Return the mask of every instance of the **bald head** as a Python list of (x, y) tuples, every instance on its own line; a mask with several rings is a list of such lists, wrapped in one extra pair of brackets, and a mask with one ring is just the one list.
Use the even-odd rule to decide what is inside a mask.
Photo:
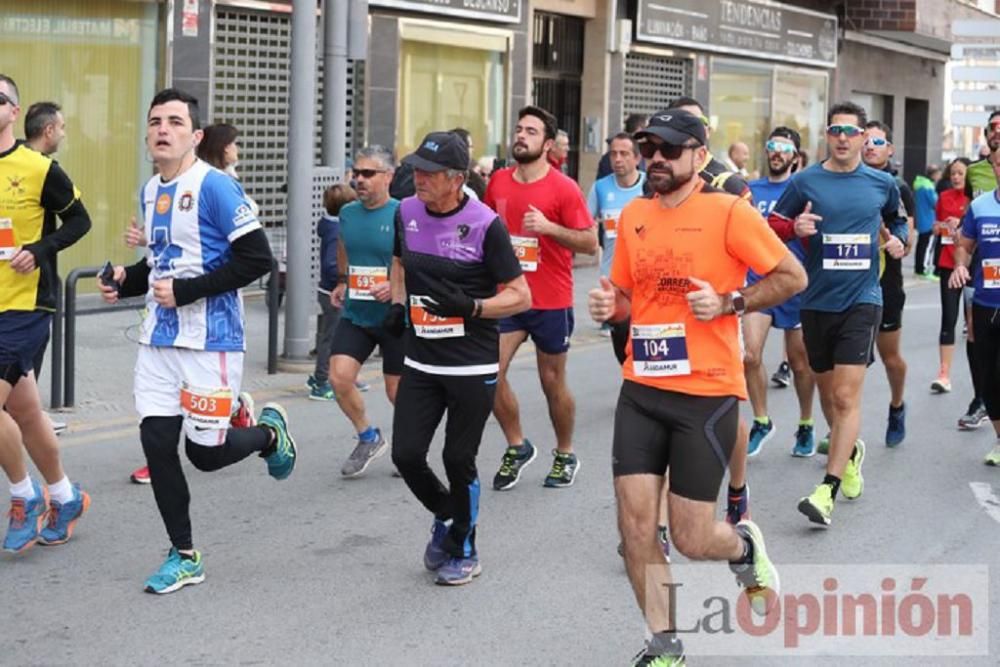
[(728, 154), (730, 159), (738, 169), (745, 169), (750, 160), (750, 151), (748, 146), (742, 142), (736, 142), (729, 147)]

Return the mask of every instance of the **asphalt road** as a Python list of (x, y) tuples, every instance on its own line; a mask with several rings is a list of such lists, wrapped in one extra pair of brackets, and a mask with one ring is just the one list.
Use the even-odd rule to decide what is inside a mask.
[[(578, 332), (568, 368), (577, 403), (576, 445), (582, 464), (576, 485), (555, 491), (541, 486), (550, 459), (540, 456), (512, 492), (487, 490), (503, 448), (501, 432), (492, 420), (487, 426), (479, 461), (484, 482), (478, 543), (484, 572), (472, 585), (455, 589), (434, 586), (421, 561), (430, 517), (392, 473), (388, 456), (375, 462), (363, 479), (342, 480), (338, 468), (353, 445), (349, 424), (333, 404), (307, 401), (295, 375), (263, 381), (259, 356), (248, 371), (248, 385), (286, 403), (301, 455), (290, 480), (275, 483), (256, 457), (212, 475), (189, 469), (195, 539), (206, 560), (206, 582), (162, 598), (143, 593), (142, 582), (159, 564), (169, 546), (149, 489), (128, 484), (126, 475), (141, 462), (137, 428), (128, 413), (129, 349), (117, 335), (135, 320), (119, 315), (102, 320), (104, 335), (83, 333), (83, 369), (100, 347), (108, 363), (79, 382), (115, 375), (111, 398), (90, 388), (87, 415), (72, 415), (73, 429), (63, 440), (66, 468), (92, 493), (93, 505), (69, 545), (0, 556), (0, 594), (8, 611), (0, 628), (0, 665), (194, 664), (625, 665), (642, 644), (644, 628), (618, 557), (610, 462), (613, 409), (620, 377), (607, 340), (597, 337), (582, 308), (577, 309)], [(954, 427), (971, 393), (962, 354), (958, 354), (952, 395), (932, 396), (927, 389), (937, 370), (937, 289), (923, 284), (910, 290), (903, 337), (908, 363), (908, 440), (894, 451), (883, 444), (889, 390), (880, 364), (871, 368), (864, 393), (863, 438), (869, 443), (863, 498), (837, 506), (830, 530), (815, 529), (796, 510), (797, 500), (822, 479), (823, 456), (801, 461), (788, 456), (797, 413), (792, 389), (771, 390), (771, 412), (779, 433), (749, 465), (753, 516), (765, 531), (771, 556), (794, 582), (802, 564), (819, 566), (844, 580), (863, 571), (900, 577), (914, 568), (938, 566), (933, 584), (976, 595), (977, 630), (969, 641), (978, 655), (957, 658), (941, 637), (870, 641), (836, 638), (762, 655), (761, 643), (740, 658), (704, 655), (715, 639), (697, 634), (685, 638), (694, 665), (1000, 665), (1000, 640), (983, 614), (997, 613), (1000, 587), (994, 575), (1000, 562), (1000, 502), (1000, 472), (981, 463), (994, 438), (987, 429), (962, 434)], [(551, 428), (530, 353), (516, 359), (511, 376), (519, 395), (527, 434), (544, 453), (552, 447)], [(390, 424), (390, 408), (377, 382), (366, 397), (375, 424)], [(731, 574), (722, 564), (709, 571), (723, 593), (735, 598)], [(771, 334), (766, 355), (768, 369), (776, 368), (780, 336)], [(578, 271), (578, 304), (593, 279), (593, 269)], [(889, 649), (921, 655), (877, 657), (874, 653)], [(980, 578), (970, 577), (968, 564), (989, 567)], [(431, 458), (439, 463), (440, 437)], [(112, 362), (107, 351), (122, 351)]]

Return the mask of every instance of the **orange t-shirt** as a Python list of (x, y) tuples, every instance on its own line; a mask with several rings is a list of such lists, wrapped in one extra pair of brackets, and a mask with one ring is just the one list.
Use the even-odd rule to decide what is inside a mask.
[(657, 388), (697, 396), (733, 396), (747, 398), (738, 316), (724, 315), (709, 322), (698, 321), (691, 312), (685, 294), (696, 289), (688, 279), (693, 277), (710, 283), (718, 294), (727, 294), (744, 286), (748, 267), (763, 276), (771, 271), (790, 252), (751, 204), (737, 197), (702, 184), (676, 209), (662, 207), (658, 199), (635, 199), (622, 211), (611, 275), (612, 283), (631, 292), (630, 342), (623, 370), (625, 379)]

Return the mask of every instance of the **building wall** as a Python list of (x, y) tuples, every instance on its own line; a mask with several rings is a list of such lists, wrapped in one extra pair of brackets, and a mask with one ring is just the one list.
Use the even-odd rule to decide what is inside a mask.
[[(940, 160), (944, 118), (944, 84), (945, 70), (943, 64), (937, 61), (857, 43), (844, 41), (839, 57), (838, 67), (835, 72), (831, 101), (849, 99), (853, 91), (880, 94), (893, 97), (893, 119), (883, 119), (893, 127), (896, 150), (895, 160), (902, 162), (906, 150), (923, 150), (924, 163)], [(926, 147), (907, 146), (905, 132), (905, 103), (907, 97), (927, 100), (929, 104), (928, 139)]]

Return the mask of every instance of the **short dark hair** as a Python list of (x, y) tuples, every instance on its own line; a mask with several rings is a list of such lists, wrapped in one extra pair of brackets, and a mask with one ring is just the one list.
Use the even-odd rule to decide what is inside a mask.
[(888, 143), (893, 144), (893, 139), (892, 130), (889, 125), (878, 120), (871, 120), (864, 124), (864, 129), (877, 129), (882, 131), (886, 136)]
[(460, 127), (456, 127), (448, 131), (457, 135), (468, 145), (470, 144), (471, 134), (467, 129)]
[(942, 173), (942, 168), (935, 164), (930, 164), (926, 166), (925, 174), (928, 178), (932, 177), (934, 173)]
[(668, 106), (668, 108), (674, 109), (687, 106), (694, 106), (698, 107), (703, 115), (707, 115), (707, 110), (701, 102), (694, 98), (689, 96), (680, 96), (672, 101)]
[(323, 198), (324, 208), (330, 216), (337, 216), (343, 206), (357, 199), (357, 195), (354, 189), (348, 183), (336, 183), (328, 188), (324, 193)]
[(868, 121), (866, 112), (864, 108), (857, 104), (849, 101), (843, 101), (834, 104), (830, 107), (827, 116), (827, 125), (831, 125), (834, 115), (854, 115), (857, 117), (859, 126), (864, 127)]
[(545, 109), (537, 106), (530, 105), (522, 108), (518, 111), (518, 121), (527, 116), (532, 116), (537, 118), (543, 122), (546, 140), (550, 139), (555, 140), (558, 129), (558, 124), (554, 115)]
[(196, 150), (197, 156), (204, 161), (221, 170), (225, 170), (227, 166), (225, 162), (225, 149), (238, 138), (238, 130), (233, 126), (222, 122), (205, 127), (203, 133), (203, 137)]
[(624, 123), (624, 132), (626, 133), (633, 134), (643, 127), (647, 124), (648, 116), (640, 113), (632, 113), (627, 116)]
[(610, 143), (616, 140), (626, 140), (630, 142), (632, 146), (632, 150), (635, 155), (638, 155), (639, 153), (638, 145), (634, 138), (632, 134), (628, 132), (620, 132), (611, 137), (608, 143)]
[(768, 136), (768, 139), (779, 137), (790, 140), (794, 145), (797, 152), (801, 149), (801, 138), (799, 133), (794, 129), (784, 126), (776, 126)]
[(13, 94), (15, 98), (14, 100), (15, 104), (19, 104), (19, 100), (20, 98), (18, 86), (15, 82), (10, 76), (0, 73), (0, 81), (7, 83)]
[(175, 88), (168, 88), (162, 90), (155, 95), (150, 105), (149, 110), (172, 101), (180, 101), (187, 105), (192, 123), (192, 129), (197, 130), (201, 128), (200, 119), (199, 104), (197, 98), (185, 92)]
[(44, 132), (48, 125), (57, 121), (57, 114), (61, 111), (61, 107), (56, 103), (47, 101), (32, 103), (27, 112), (25, 118), (25, 135), (27, 140), (33, 140), (40, 137)]
[[(1000, 109), (995, 109), (997, 110), (992, 111), (988, 119), (986, 124), (989, 125), (991, 121), (992, 122), (994, 118), (999, 117), (1000, 117)], [(2, 76), (0, 76), (0, 80), (2, 80)]]

